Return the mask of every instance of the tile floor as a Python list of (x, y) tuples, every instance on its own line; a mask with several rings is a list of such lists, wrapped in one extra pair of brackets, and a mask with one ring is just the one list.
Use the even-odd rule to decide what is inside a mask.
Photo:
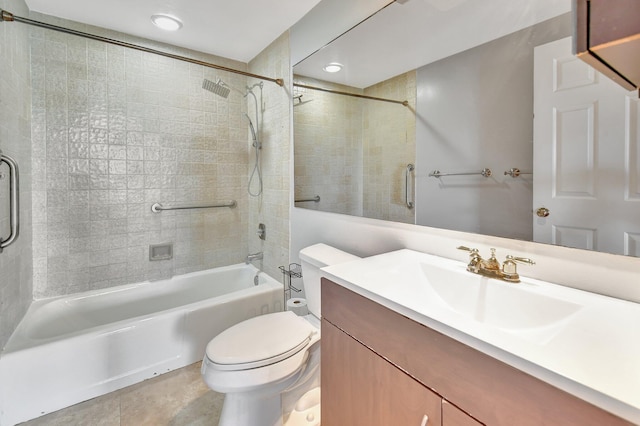
[(94, 399), (81, 403), (21, 424), (21, 426), (173, 426), (210, 426), (217, 425), (225, 395), (210, 391), (200, 376), (200, 362), (162, 375)]

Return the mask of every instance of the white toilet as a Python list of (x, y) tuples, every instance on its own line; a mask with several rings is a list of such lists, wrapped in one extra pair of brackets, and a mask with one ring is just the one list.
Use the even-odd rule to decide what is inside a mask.
[(281, 394), (288, 389), (295, 387), (298, 382), (304, 382), (319, 366), (320, 321), (320, 268), (357, 259), (358, 257), (323, 244), (317, 244), (300, 250), (300, 257), (307, 304), (310, 314), (300, 317), (289, 311), (267, 314), (249, 319), (227, 329), (210, 341), (206, 348), (201, 371), (205, 383), (215, 392), (226, 393), (219, 426), (271, 426), (282, 425), (282, 409)]

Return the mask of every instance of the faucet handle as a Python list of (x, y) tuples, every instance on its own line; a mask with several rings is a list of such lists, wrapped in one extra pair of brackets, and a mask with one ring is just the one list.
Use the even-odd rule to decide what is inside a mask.
[(505, 281), (517, 283), (520, 282), (519, 275), (517, 271), (517, 262), (532, 265), (536, 264), (532, 259), (519, 257), (515, 257), (511, 255), (507, 255), (502, 267), (503, 277)]
[(479, 253), (478, 249), (473, 248), (469, 248), (465, 246), (460, 246), (456, 249), (467, 251), (469, 251), (469, 262), (467, 266), (467, 270), (473, 273), (478, 273), (482, 262), (482, 259)]
[(475, 248), (471, 248), (464, 246), (458, 246), (457, 249), (465, 251), (469, 251), (471, 254), (480, 252)]
[(464, 246), (458, 246), (457, 249), (465, 251), (469, 251), (469, 255), (472, 260), (481, 261), (482, 259), (479, 253), (479, 250), (475, 248), (471, 248)]
[(507, 260), (511, 260), (513, 261), (531, 265), (535, 265), (536, 262), (529, 258), (518, 257), (510, 256), (512, 255), (507, 255), (506, 258)]

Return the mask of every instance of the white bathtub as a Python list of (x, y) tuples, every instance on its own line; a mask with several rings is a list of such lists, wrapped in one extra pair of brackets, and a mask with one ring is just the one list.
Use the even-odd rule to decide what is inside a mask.
[[(178, 276), (167, 280), (134, 284), (34, 302), (0, 356), (0, 426), (9, 426), (133, 384), (143, 380), (201, 360), (209, 340), (228, 327), (250, 317), (283, 310), (283, 289), (280, 283), (250, 265), (241, 264)], [(258, 273), (258, 285), (253, 284)]]

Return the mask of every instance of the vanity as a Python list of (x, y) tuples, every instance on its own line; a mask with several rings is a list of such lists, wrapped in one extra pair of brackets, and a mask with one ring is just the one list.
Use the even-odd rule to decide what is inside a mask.
[(324, 425), (542, 425), (640, 425), (640, 305), (523, 277), (521, 283), (514, 284), (472, 274), (466, 271), (464, 263), (406, 249), (325, 268), (322, 289), (322, 417)]

